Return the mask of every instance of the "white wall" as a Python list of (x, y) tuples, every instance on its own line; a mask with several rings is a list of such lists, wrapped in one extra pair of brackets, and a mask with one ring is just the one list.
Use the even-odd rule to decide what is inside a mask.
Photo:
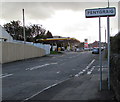
[(45, 52), (45, 50), (41, 48), (36, 47), (32, 45), (24, 44), (17, 43), (7, 42), (3, 42), (1, 43), (0, 44), (0, 48), (2, 48), (2, 50), (0, 50), (0, 63), (4, 63), (9, 62), (20, 60), (31, 58), (38, 57), (46, 55)]
[[(51, 48), (50, 44), (46, 44), (36, 43), (30, 42), (26, 42), (26, 44), (33, 45), (39, 48), (41, 48), (45, 50), (45, 54), (47, 55), (50, 54), (50, 48)], [(13, 40), (14, 43), (21, 43), (21, 44), (25, 42), (23, 41)]]
[(50, 54), (50, 50), (51, 46), (48, 44), (46, 44), (34, 43), (34, 46), (44, 49), (46, 51), (46, 55), (49, 54)]

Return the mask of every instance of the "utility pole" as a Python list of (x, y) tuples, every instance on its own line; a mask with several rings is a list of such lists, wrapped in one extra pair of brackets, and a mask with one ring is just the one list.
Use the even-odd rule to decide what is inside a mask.
[(24, 13), (24, 9), (22, 9), (23, 13), (23, 29), (24, 41), (24, 45), (26, 43), (25, 30), (25, 20)]
[[(108, 40), (107, 38), (108, 42), (107, 40), (108, 46), (108, 90), (110, 90), (110, 22), (109, 24), (110, 20), (108, 15), (107, 18), (107, 36)], [(108, 1), (108, 9), (109, 7), (109, 0)]]

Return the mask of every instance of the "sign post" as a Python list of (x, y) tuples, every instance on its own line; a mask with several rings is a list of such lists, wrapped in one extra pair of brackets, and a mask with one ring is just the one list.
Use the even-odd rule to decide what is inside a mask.
[(116, 8), (114, 7), (110, 7), (110, 9), (108, 5), (108, 8), (104, 8), (92, 9), (87, 9), (85, 10), (85, 14), (86, 18), (88, 18), (99, 17), (99, 58), (100, 72), (100, 90), (102, 90), (102, 61), (101, 46), (101, 21), (100, 17), (108, 17), (107, 18), (107, 23), (108, 37), (108, 89), (110, 89), (110, 40), (109, 25), (109, 17), (111, 16), (115, 16), (116, 14)]
[(107, 36), (108, 40), (107, 38), (108, 48), (108, 90), (110, 90), (110, 31), (109, 27), (110, 29), (109, 25), (110, 27), (109, 22), (109, 15), (107, 18), (107, 29), (108, 33), (107, 31)]
[(115, 7), (111, 7), (109, 8), (105, 8), (91, 9), (86, 9), (85, 12), (86, 18), (99, 17), (105, 17), (110, 16), (108, 17), (113, 16), (117, 15), (116, 14), (116, 8)]
[(99, 17), (99, 59), (100, 71), (100, 90), (102, 90), (102, 59), (101, 46), (101, 17)]
[[(110, 19), (109, 21), (109, 16), (107, 16), (107, 29), (108, 33), (107, 31), (108, 42), (107, 40), (108, 44), (108, 90), (110, 90), (110, 23), (109, 25)], [(108, 9), (109, 7), (109, 0), (108, 1)]]

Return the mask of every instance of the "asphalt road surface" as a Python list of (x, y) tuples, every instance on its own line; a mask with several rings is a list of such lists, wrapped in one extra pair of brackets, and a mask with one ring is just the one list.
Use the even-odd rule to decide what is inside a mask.
[[(56, 85), (56, 84), (66, 80), (71, 77), (76, 75), (76, 76), (82, 73), (86, 70), (98, 59), (98, 55), (97, 54), (93, 54), (89, 51), (90, 52), (67, 52), (63, 54), (55, 55), (51, 55), (39, 58), (30, 59), (28, 60), (20, 61), (4, 64), (3, 63), (2, 70), (2, 75), (0, 75), (0, 78), (2, 78), (2, 99), (5, 100), (25, 100), (30, 98), (31, 97), (36, 95), (36, 94), (41, 92), (51, 87), (52, 86)], [(88, 75), (90, 73), (89, 71)]]

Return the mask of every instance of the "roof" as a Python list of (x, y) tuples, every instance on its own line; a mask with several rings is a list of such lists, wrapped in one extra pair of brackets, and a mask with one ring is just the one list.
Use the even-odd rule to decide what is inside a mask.
[(12, 42), (13, 40), (12, 36), (0, 25), (0, 39), (5, 39), (9, 42)]
[(71, 38), (67, 37), (69, 38), (53, 38), (41, 39), (37, 39), (40, 40), (44, 41), (48, 41), (61, 40), (77, 40), (75, 38)]

